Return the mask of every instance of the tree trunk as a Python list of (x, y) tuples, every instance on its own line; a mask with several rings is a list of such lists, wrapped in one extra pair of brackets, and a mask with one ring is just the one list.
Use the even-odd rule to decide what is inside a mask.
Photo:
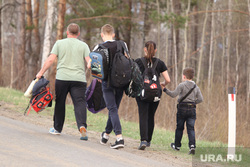
[(159, 19), (160, 13), (160, 7), (159, 0), (156, 0), (157, 10), (157, 46), (158, 44), (157, 48), (158, 46), (158, 51), (156, 53), (158, 54), (156, 55), (159, 59), (159, 56), (161, 51), (160, 47), (161, 49), (160, 36), (161, 32), (160, 25), (160, 19), (159, 21), (160, 17)]
[[(187, 19), (185, 23), (184, 34), (184, 50), (183, 61), (182, 72), (183, 70), (186, 66), (186, 63), (187, 59), (186, 61), (188, 49), (187, 34), (188, 25), (188, 21)], [(185, 11), (186, 16), (187, 16), (190, 10), (190, 0), (188, 0), (188, 6), (186, 12)]]
[[(178, 83), (177, 84), (178, 79), (178, 75), (177, 60), (177, 47), (176, 34), (176, 30), (174, 25), (172, 26), (173, 30), (173, 43), (174, 59), (174, 64), (173, 62), (174, 66), (174, 79), (175, 87), (176, 87)], [(170, 0), (171, 6), (171, 12), (174, 13), (174, 5), (173, 0)]]
[[(250, 101), (250, 31), (248, 31), (248, 37), (249, 35), (248, 42), (248, 55), (247, 57), (248, 61), (247, 65), (248, 63), (247, 70), (247, 89), (246, 87), (247, 91), (246, 89), (247, 100), (246, 104), (247, 108), (246, 111), (248, 111), (249, 111), (250, 107), (249, 109)], [(250, 0), (248, 0), (248, 11), (250, 14)], [(247, 112), (247, 120), (250, 120), (250, 116), (249, 112)], [(250, 17), (248, 22), (249, 30), (250, 28)]]
[[(39, 12), (40, 0), (34, 0), (34, 5), (33, 18), (34, 30), (33, 28), (34, 38), (34, 42), (35, 46), (34, 53), (34, 63), (38, 64), (38, 62), (40, 55), (40, 51), (41, 45), (39, 29)], [(35, 71), (37, 72), (37, 68), (40, 66), (36, 65)]]
[(57, 40), (58, 40), (63, 38), (64, 26), (64, 22), (65, 18), (63, 17), (65, 17), (66, 5), (66, 0), (59, 0), (59, 5), (58, 16), (57, 31)]
[(17, 52), (16, 54), (17, 58), (15, 58), (15, 72), (17, 72), (17, 75), (13, 74), (15, 75), (15, 78), (12, 84), (13, 84), (16, 89), (20, 89), (23, 87), (24, 79), (23, 79), (26, 73), (25, 66), (25, 48), (26, 44), (25, 35), (26, 35), (25, 28), (25, 0), (17, 0), (17, 1), (20, 5), (16, 8), (17, 16), (17, 23), (16, 40)]
[[(227, 32), (226, 41), (225, 48), (225, 52), (227, 59), (227, 66), (226, 70), (227, 76), (226, 82), (227, 88), (229, 87), (230, 77), (230, 47), (231, 37), (230, 33), (231, 29), (232, 12), (228, 12), (227, 27)], [(232, 8), (232, 1), (230, 0), (228, 0), (228, 9), (231, 10)]]
[[(49, 0), (48, 3), (48, 9), (47, 13), (45, 29), (44, 36), (43, 52), (42, 57), (42, 62), (41, 66), (43, 66), (43, 65), (50, 53), (51, 47), (51, 38), (52, 30), (53, 20), (53, 16), (55, 0)], [(48, 78), (48, 73), (47, 71), (44, 75), (44, 76)]]
[[(201, 41), (201, 46), (200, 46), (201, 48), (199, 52), (200, 52), (198, 67), (197, 78), (197, 84), (200, 82), (201, 78), (201, 69), (202, 63), (203, 53), (203, 49), (205, 34), (206, 27), (207, 21), (208, 12), (206, 12), (205, 15), (204, 21), (203, 24), (202, 36)], [(206, 11), (207, 11), (209, 6), (209, 1), (207, 1), (206, 7)]]
[[(215, 13), (212, 13), (211, 24), (211, 28), (210, 43), (209, 58), (209, 62), (208, 77), (208, 97), (211, 89), (211, 80), (212, 76), (211, 78), (212, 72), (212, 62), (214, 53), (213, 50), (213, 46), (214, 30), (214, 17)], [(215, 8), (215, 5), (213, 1), (210, 3), (214, 4), (212, 6), (212, 10), (216, 9)]]

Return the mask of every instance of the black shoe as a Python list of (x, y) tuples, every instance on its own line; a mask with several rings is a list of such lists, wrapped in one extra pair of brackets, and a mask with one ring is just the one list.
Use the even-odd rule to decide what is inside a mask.
[(145, 149), (147, 146), (147, 142), (145, 141), (141, 141), (140, 146), (139, 145), (138, 150), (145, 150)]
[(195, 155), (195, 148), (190, 148), (189, 153), (189, 155)]
[(115, 144), (111, 145), (110, 148), (116, 149), (120, 148), (124, 148), (124, 139), (120, 139), (118, 142), (116, 139)]
[(107, 143), (108, 139), (106, 138), (104, 138), (104, 136), (105, 132), (102, 132), (101, 137), (100, 143), (104, 145)]
[(174, 143), (170, 143), (172, 144), (170, 145), (172, 149), (176, 150), (177, 151), (181, 150), (180, 149), (180, 147), (176, 147)]
[(147, 142), (146, 147), (150, 147), (151, 143), (152, 142)]

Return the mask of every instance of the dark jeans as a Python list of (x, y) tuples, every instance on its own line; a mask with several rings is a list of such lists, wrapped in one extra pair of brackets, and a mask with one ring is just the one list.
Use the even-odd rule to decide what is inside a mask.
[(140, 133), (141, 141), (145, 141), (146, 140), (147, 142), (151, 142), (154, 129), (154, 118), (156, 110), (159, 104), (159, 100), (158, 102), (146, 102), (141, 100), (140, 97), (137, 97), (136, 99), (138, 107), (139, 113), (139, 119)]
[(118, 109), (123, 95), (123, 88), (115, 88), (111, 86), (108, 87), (107, 85), (107, 81), (103, 81), (102, 84), (103, 96), (107, 107), (109, 111), (108, 118), (105, 130), (106, 133), (109, 134), (114, 130), (114, 132), (117, 136), (118, 135), (122, 134), (122, 130), (118, 113)]
[(193, 106), (185, 105), (185, 102), (184, 105), (178, 107), (177, 108), (177, 125), (175, 135), (175, 146), (177, 147), (181, 147), (181, 142), (183, 134), (184, 127), (184, 123), (186, 122), (187, 130), (189, 141), (189, 148), (191, 148), (191, 146), (195, 148), (196, 147), (195, 138), (195, 132), (194, 128), (196, 117), (196, 110), (195, 106)]
[(87, 129), (86, 118), (87, 120), (86, 105), (86, 97), (85, 99), (86, 83), (84, 82), (72, 81), (68, 81), (56, 80), (55, 85), (55, 92), (56, 94), (54, 114), (54, 127), (57, 131), (61, 132), (62, 131), (65, 119), (65, 103), (68, 92), (70, 93), (74, 106), (75, 117), (76, 119), (78, 130), (81, 126), (85, 126)]

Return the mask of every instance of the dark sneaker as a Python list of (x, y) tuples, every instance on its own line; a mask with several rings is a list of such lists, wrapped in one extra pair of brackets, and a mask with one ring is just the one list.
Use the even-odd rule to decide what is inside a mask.
[(170, 145), (173, 150), (179, 151), (180, 149), (180, 147), (176, 147), (174, 143), (170, 143), (172, 144)]
[(105, 132), (102, 132), (101, 137), (100, 143), (104, 145), (107, 143), (108, 140), (109, 139), (104, 137)]
[(120, 139), (118, 142), (116, 139), (115, 144), (111, 145), (110, 147), (114, 149), (123, 148), (124, 148), (124, 139)]
[(151, 143), (152, 142), (147, 142), (146, 147), (150, 147)]
[(139, 145), (138, 150), (145, 150), (145, 149), (147, 146), (147, 142), (145, 141), (141, 141), (140, 146)]
[(80, 130), (80, 140), (86, 140), (87, 141), (88, 140), (87, 131), (85, 127), (83, 126), (81, 126), (79, 132)]
[(189, 153), (189, 155), (195, 155), (195, 148), (190, 148)]

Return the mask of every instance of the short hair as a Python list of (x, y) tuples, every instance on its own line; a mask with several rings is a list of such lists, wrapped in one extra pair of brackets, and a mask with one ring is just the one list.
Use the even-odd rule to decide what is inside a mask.
[(185, 75), (187, 79), (193, 79), (194, 75), (195, 72), (193, 68), (185, 68), (183, 71), (183, 75)]
[(112, 26), (109, 24), (105, 24), (103, 27), (102, 25), (101, 32), (102, 33), (106, 35), (111, 35), (115, 33), (113, 26)]
[(80, 28), (78, 24), (74, 23), (72, 23), (68, 25), (67, 30), (70, 34), (74, 35), (78, 35), (79, 31), (80, 33)]

